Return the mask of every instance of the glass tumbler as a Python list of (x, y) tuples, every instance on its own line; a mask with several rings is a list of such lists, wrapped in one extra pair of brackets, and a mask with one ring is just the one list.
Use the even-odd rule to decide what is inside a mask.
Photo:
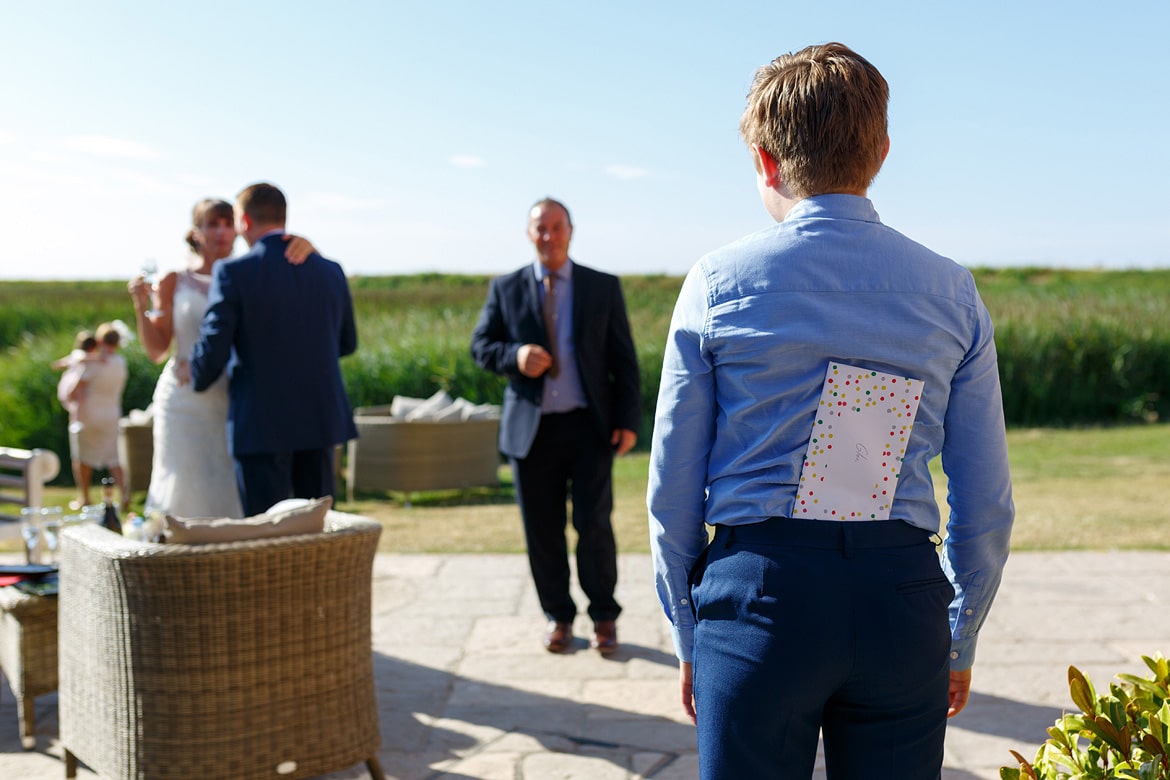
[(24, 542), (27, 562), (31, 564), (39, 564), (56, 565), (58, 560), (59, 534), (62, 524), (63, 513), (61, 507), (26, 507), (21, 509), (21, 535)]

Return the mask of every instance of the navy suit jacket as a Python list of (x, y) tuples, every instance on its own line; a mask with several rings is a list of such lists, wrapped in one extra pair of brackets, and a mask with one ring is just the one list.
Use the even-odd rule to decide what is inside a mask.
[[(620, 283), (616, 276), (573, 263), (572, 333), (578, 370), (587, 402), (590, 419), (597, 435), (608, 445), (613, 429), (638, 431), (641, 415), (640, 375)], [(532, 264), (493, 280), (472, 337), (471, 353), (478, 366), (508, 377), (501, 419), (499, 447), (506, 456), (526, 458), (539, 426), (544, 377), (524, 377), (517, 367), (517, 354), (521, 346), (530, 342), (548, 348), (549, 344), (541, 312), (541, 300)]]
[(314, 253), (300, 266), (289, 265), (284, 255), (286, 243), (278, 233), (258, 240), (246, 255), (216, 263), (200, 337), (190, 358), (194, 390), (205, 390), (226, 369), (229, 375), (228, 441), (233, 457), (317, 449), (339, 444), (357, 435), (338, 360), (356, 350), (357, 340), (352, 298), (341, 266)]

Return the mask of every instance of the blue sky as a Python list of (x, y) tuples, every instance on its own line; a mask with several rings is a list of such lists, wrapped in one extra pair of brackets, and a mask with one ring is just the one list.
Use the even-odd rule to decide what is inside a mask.
[(0, 59), (0, 278), (129, 278), (148, 257), (169, 268), (181, 264), (191, 204), (207, 194), (231, 199), (245, 184), (264, 179), (282, 186), (290, 201), (289, 229), (307, 236), (354, 275), (426, 271), (498, 273), (532, 258), (524, 231), (527, 206), (544, 194), (559, 197), (574, 211), (573, 258), (616, 273), (683, 273), (704, 253), (768, 223), (737, 123), (754, 69), (778, 55), (814, 43), (840, 39), (870, 59), (891, 82), (891, 154), (869, 194), (886, 223), (967, 265), (1170, 268), (1170, 222), (1161, 196), (1170, 175), (1170, 61), (1165, 57), (1170, 4), (1159, 2), (804, 3), (688, 2), (251, 2), (236, 4), (4, 2)]

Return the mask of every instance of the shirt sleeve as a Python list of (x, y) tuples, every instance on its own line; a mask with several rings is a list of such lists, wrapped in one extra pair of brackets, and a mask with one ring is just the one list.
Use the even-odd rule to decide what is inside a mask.
[(707, 291), (700, 264), (695, 266), (685, 280), (674, 311), (665, 351), (652, 440), (647, 498), (651, 547), (657, 593), (672, 627), (676, 653), (681, 661), (692, 661), (695, 619), (690, 600), (689, 581), (690, 570), (707, 543), (704, 512), (708, 474), (708, 460), (714, 438), (716, 415), (714, 364), (703, 348), (703, 334), (707, 316)]
[(977, 637), (997, 592), (1008, 553), (1014, 510), (996, 350), (990, 317), (980, 301), (978, 309), (974, 345), (953, 378), (944, 426), (945, 436), (941, 461), (948, 480), (948, 501), (950, 512), (942, 558), (943, 569), (957, 592), (949, 610), (952, 633), (951, 668), (957, 671), (969, 669), (974, 662)]

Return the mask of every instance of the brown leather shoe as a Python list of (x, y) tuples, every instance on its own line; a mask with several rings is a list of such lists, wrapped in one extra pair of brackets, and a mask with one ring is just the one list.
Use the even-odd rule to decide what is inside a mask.
[(572, 624), (567, 622), (559, 622), (553, 621), (548, 624), (546, 632), (543, 638), (543, 644), (546, 650), (555, 653), (563, 653), (568, 649), (572, 641)]
[(615, 652), (619, 646), (617, 637), (616, 622), (612, 620), (605, 621), (597, 621), (594, 626), (594, 636), (591, 642), (591, 647), (597, 650), (602, 656), (607, 656)]

